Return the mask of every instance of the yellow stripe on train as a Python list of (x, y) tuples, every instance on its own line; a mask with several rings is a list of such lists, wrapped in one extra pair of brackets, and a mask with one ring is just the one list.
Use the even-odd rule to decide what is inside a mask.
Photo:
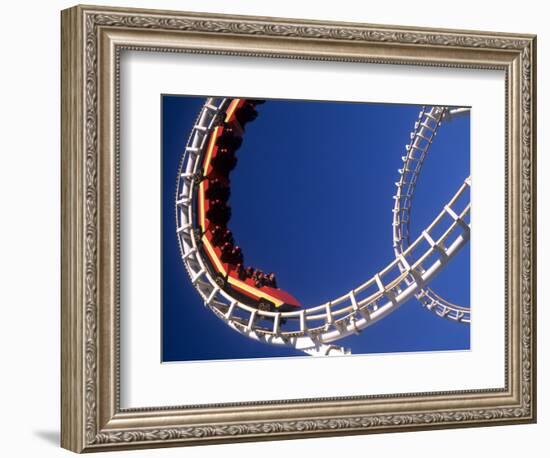
[[(267, 294), (259, 289), (228, 275), (227, 279), (230, 284), (249, 293), (272, 302), (276, 307), (280, 307), (284, 302)], [(225, 277), (227, 273), (221, 262), (216, 254), (214, 249), (210, 243), (206, 236), (202, 236), (203, 245), (208, 253), (210, 258), (213, 262), (218, 272)]]

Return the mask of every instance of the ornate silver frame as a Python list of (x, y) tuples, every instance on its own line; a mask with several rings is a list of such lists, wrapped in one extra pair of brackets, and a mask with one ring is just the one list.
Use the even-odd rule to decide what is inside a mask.
[[(357, 24), (85, 6), (78, 6), (62, 11), (62, 336), (62, 402), (61, 445), (75, 452), (260, 440), (269, 440), (441, 428), (535, 422), (536, 416), (536, 174), (535, 148), (536, 126), (536, 36), (526, 35)], [(155, 409), (121, 409), (119, 401), (118, 306), (118, 64), (121, 49), (163, 52), (183, 52), (434, 66), (505, 70), (506, 76), (506, 246), (506, 388), (496, 390), (347, 397), (196, 406), (174, 406)]]

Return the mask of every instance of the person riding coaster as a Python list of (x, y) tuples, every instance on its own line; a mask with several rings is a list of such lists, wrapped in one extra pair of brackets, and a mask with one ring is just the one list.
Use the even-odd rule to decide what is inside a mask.
[(242, 302), (264, 311), (289, 311), (301, 306), (300, 302), (289, 293), (278, 288), (275, 273), (267, 274), (255, 267), (244, 267), (244, 256), (241, 248), (235, 244), (234, 236), (228, 226), (231, 215), (231, 209), (228, 202), (231, 193), (230, 184), (230, 173), (237, 165), (236, 151), (240, 148), (245, 125), (257, 117), (256, 105), (262, 101), (249, 101), (245, 99), (234, 99), (220, 116), (220, 121), (207, 140), (207, 149), (201, 163), (202, 176), (198, 184), (198, 233), (199, 247), (205, 254), (211, 271), (220, 287)]

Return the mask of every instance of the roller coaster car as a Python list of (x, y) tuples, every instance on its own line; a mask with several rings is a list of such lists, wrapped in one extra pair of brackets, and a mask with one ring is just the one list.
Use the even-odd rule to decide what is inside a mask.
[(255, 120), (258, 115), (257, 111), (253, 105), (249, 103), (244, 103), (240, 108), (235, 111), (235, 116), (240, 125), (244, 128), (247, 123)]
[(237, 158), (234, 151), (224, 148), (219, 148), (216, 155), (212, 158), (211, 162), (212, 166), (216, 172), (225, 177), (228, 177), (229, 173), (234, 169), (237, 163)]
[(209, 207), (206, 213), (206, 217), (209, 221), (215, 225), (225, 226), (230, 219), (231, 215), (231, 208), (227, 204), (227, 203), (219, 199), (214, 199), (216, 200), (209, 201)]
[(225, 202), (229, 199), (230, 195), (230, 187), (226, 184), (222, 182), (222, 180), (216, 178), (211, 180), (209, 184), (207, 192), (205, 192), (205, 196), (210, 200), (218, 199)]
[(257, 105), (264, 104), (266, 101), (263, 99), (246, 99), (248, 103), (249, 103), (255, 106)]
[(218, 225), (214, 225), (212, 229), (210, 229), (211, 235), (211, 240), (212, 244), (216, 247), (222, 246), (224, 243), (228, 242), (233, 243), (233, 238), (232, 233), (227, 227)]
[(301, 306), (298, 300), (289, 293), (277, 287), (275, 273), (266, 274), (257, 269), (244, 267), (244, 258), (241, 248), (235, 244), (232, 233), (227, 226), (231, 216), (231, 209), (227, 203), (230, 195), (230, 182), (229, 175), (238, 162), (235, 152), (241, 145), (244, 125), (257, 117), (255, 106), (263, 101), (249, 101), (242, 99), (234, 99), (229, 105), (221, 122), (215, 127), (207, 141), (207, 148), (200, 166), (204, 173), (204, 178), (198, 185), (197, 213), (198, 225), (197, 237), (199, 249), (204, 252), (210, 272), (220, 287), (242, 302), (262, 310), (271, 311), (288, 311)]
[(229, 126), (225, 123), (220, 127), (223, 129), (222, 134), (218, 137), (216, 142), (218, 147), (226, 149), (233, 153), (242, 145), (242, 138), (233, 128)]

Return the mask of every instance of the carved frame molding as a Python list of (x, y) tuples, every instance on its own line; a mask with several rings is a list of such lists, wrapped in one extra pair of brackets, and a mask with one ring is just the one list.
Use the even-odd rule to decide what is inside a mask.
[[(62, 447), (75, 451), (87, 451), (322, 436), (346, 434), (530, 422), (536, 419), (536, 236), (535, 87), (536, 37), (524, 35), (357, 24), (158, 11), (79, 6), (62, 11)], [(119, 57), (123, 49), (159, 52), (187, 52), (266, 57), (495, 69), (506, 71), (506, 281), (506, 389), (498, 390), (331, 398), (124, 410), (119, 407), (118, 300), (118, 190)]]

